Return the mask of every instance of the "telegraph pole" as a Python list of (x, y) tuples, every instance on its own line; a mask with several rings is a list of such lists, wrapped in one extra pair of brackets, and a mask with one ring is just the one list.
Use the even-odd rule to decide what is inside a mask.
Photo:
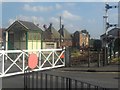
[(60, 48), (61, 46), (61, 15), (60, 17)]

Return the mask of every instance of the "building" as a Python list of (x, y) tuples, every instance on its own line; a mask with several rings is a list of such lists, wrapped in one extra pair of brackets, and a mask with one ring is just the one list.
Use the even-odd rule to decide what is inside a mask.
[[(101, 38), (100, 36), (102, 43), (102, 47), (107, 47), (108, 52), (107, 52), (111, 60), (112, 56), (114, 56), (115, 58), (116, 52), (116, 51), (119, 51), (119, 47), (120, 43), (118, 40), (120, 40), (120, 28), (115, 28), (111, 29), (110, 31), (108, 31), (107, 35), (103, 34), (102, 36), (101, 34)], [(117, 39), (117, 44), (116, 42)], [(118, 52), (118, 53), (119, 53), (120, 52)]]
[(63, 38), (61, 41), (61, 46), (65, 47), (70, 46), (72, 46), (72, 37), (70, 33), (64, 28), (64, 25), (62, 25), (62, 28), (58, 31), (61, 35)]
[(37, 49), (41, 49), (42, 45), (41, 40), (42, 42), (41, 37), (41, 33), (43, 32), (42, 29), (41, 30), (38, 26), (31, 22), (26, 21), (16, 20), (15, 22), (6, 29), (6, 49), (12, 50), (15, 49), (15, 50), (17, 49), (21, 50), (26, 49), (24, 50), (28, 49), (26, 50)]
[(111, 39), (113, 44), (116, 38), (120, 38), (120, 28), (114, 28), (112, 29), (109, 31), (108, 30), (107, 36), (104, 34), (101, 35), (100, 38), (102, 42), (102, 47), (106, 47), (105, 46), (106, 41), (108, 45), (110, 41), (111, 41)]
[[(47, 48), (48, 49), (52, 48), (56, 48), (60, 47), (60, 35), (58, 31), (53, 27), (52, 23), (51, 22), (48, 28), (46, 26), (45, 28), (44, 26), (45, 30), (43, 33), (43, 48)], [(62, 39), (63, 39), (62, 35), (61, 38)]]
[(86, 31), (88, 30), (83, 30), (79, 31), (76, 31), (73, 36), (73, 46), (78, 48), (79, 49), (84, 48), (88, 48), (89, 46), (89, 42), (90, 36), (88, 32)]

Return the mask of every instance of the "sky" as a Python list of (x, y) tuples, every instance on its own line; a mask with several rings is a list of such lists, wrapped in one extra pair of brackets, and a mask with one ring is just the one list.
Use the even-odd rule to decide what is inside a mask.
[(120, 1), (118, 5), (119, 6), (118, 11), (118, 25), (120, 28)]
[[(59, 28), (59, 18), (61, 15), (62, 19), (62, 24), (64, 24), (64, 26), (70, 33), (74, 33), (76, 31), (80, 31), (86, 29), (90, 34), (91, 38), (100, 38), (100, 35), (104, 33), (105, 32), (104, 27), (103, 20), (103, 16), (105, 12), (104, 10), (105, 4), (104, 2), (2, 2), (2, 5), (0, 2), (0, 7), (2, 7), (2, 11), (1, 9), (0, 11), (2, 14), (0, 17), (2, 21), (0, 21), (0, 26), (4, 28), (6, 28), (10, 26), (15, 20), (20, 20), (29, 21), (39, 25), (39, 27), (43, 29), (43, 25), (46, 24), (48, 27), (51, 22), (56, 29), (57, 31)], [(108, 15), (109, 13), (109, 22), (112, 23), (117, 23), (118, 21), (118, 10), (116, 9), (110, 9)], [(110, 5), (116, 5), (119, 3), (115, 2), (109, 2)]]

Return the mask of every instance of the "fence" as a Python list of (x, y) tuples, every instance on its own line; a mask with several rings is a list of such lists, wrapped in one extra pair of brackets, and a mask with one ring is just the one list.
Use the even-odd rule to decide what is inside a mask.
[(65, 66), (65, 58), (63, 59), (61, 59), (61, 56), (65, 53), (65, 49), (41, 49), (39, 50), (21, 50), (23, 51), (19, 50), (11, 50), (3, 51), (5, 50), (0, 51), (0, 77), (4, 77), (9, 76), (20, 74), (24, 74), (24, 71), (27, 70), (28, 70), (28, 58), (31, 53), (35, 53), (36, 54), (38, 58), (38, 62), (37, 67), (32, 71), (38, 71), (50, 69), (55, 68), (61, 67)]
[(60, 76), (48, 74), (44, 72), (31, 72), (33, 73), (29, 73), (25, 74), (25, 79), (23, 80), (25, 80), (24, 84), (25, 90), (30, 90), (28, 89), (32, 88), (32, 90), (36, 89), (35, 90), (41, 89), (40, 90), (44, 89), (42, 90), (46, 89), (47, 90), (49, 88), (54, 89), (58, 89), (58, 88), (63, 90), (67, 90), (76, 89), (74, 90), (79, 89), (84, 90), (88, 89), (87, 90), (93, 89), (98, 90), (105, 90), (107, 89), (96, 85), (93, 85), (89, 83), (84, 82), (74, 79), (73, 79), (69, 77)]

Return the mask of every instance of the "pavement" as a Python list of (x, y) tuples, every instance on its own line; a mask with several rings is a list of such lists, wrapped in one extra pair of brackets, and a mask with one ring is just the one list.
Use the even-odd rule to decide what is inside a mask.
[(99, 66), (101, 67), (96, 66), (92, 66), (88, 67), (87, 65), (80, 66), (82, 65), (78, 66), (79, 65), (75, 66), (74, 66), (62, 68), (59, 70), (68, 71), (77, 71), (90, 72), (120, 72), (120, 65), (116, 64), (117, 65), (113, 64), (110, 64), (112, 65)]

